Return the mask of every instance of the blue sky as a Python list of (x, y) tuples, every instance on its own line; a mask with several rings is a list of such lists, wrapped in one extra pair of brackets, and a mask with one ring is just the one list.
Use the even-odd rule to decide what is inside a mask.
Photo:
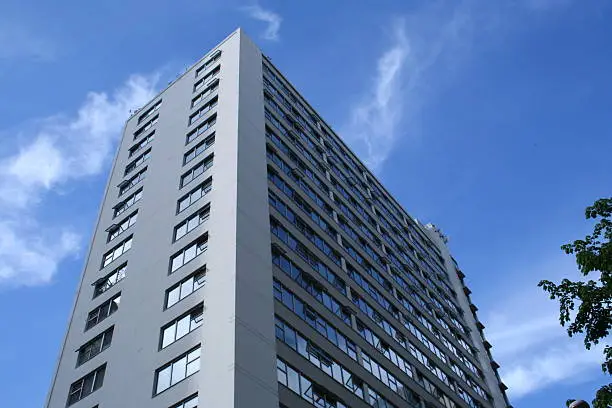
[(242, 26), (330, 124), (359, 152), (415, 218), (438, 225), (449, 237), (451, 250), (465, 273), (505, 382), (510, 388), (510, 399), (516, 407), (560, 407), (569, 396), (591, 399), (595, 389), (607, 379), (599, 371), (600, 353), (583, 351), (580, 339), (569, 340), (557, 322), (555, 306), (535, 286), (539, 279), (577, 275), (572, 259), (560, 253), (559, 245), (588, 233), (590, 226), (583, 218), (583, 209), (599, 197), (610, 196), (612, 136), (612, 46), (612, 9), (602, 0), (561, 0), (311, 1), (307, 3), (270, 0), (260, 2), (180, 0), (176, 2), (117, 0), (101, 2), (3, 0), (0, 6), (0, 269), (0, 388), (3, 405), (31, 408), (43, 405), (64, 332), (114, 150), (126, 116), (238, 26)]

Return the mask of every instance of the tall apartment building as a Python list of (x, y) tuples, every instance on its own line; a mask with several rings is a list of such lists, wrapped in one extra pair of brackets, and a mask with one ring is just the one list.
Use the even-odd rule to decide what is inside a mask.
[(475, 407), (509, 407), (497, 370), (458, 266), (448, 252), (444, 238), (434, 226), (424, 226), (412, 219), (248, 37), (238, 29), (128, 120), (112, 170), (46, 407), (117, 408), (129, 407), (170, 408), (212, 407), (216, 408)]

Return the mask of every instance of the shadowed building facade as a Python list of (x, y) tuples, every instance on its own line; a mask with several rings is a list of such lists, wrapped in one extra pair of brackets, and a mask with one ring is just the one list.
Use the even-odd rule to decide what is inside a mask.
[(445, 237), (432, 225), (423, 226), (410, 216), (242, 31), (238, 29), (128, 119), (114, 162), (46, 407), (103, 408), (138, 407), (160, 408), (227, 407), (253, 408), (350, 407), (510, 407), (496, 368), (458, 265), (448, 252)]

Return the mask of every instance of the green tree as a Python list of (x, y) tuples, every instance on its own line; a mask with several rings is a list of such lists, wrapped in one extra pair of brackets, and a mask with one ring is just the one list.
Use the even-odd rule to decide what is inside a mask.
[[(559, 285), (547, 280), (540, 281), (538, 285), (548, 292), (551, 299), (558, 299), (560, 311), (560, 322), (562, 326), (566, 327), (569, 337), (583, 333), (585, 348), (590, 350), (592, 346), (606, 341), (612, 327), (612, 223), (611, 219), (612, 211), (612, 198), (598, 199), (594, 204), (586, 209), (585, 214), (587, 219), (592, 219), (596, 221), (593, 234), (587, 236), (582, 240), (577, 240), (560, 248), (566, 253), (575, 255), (577, 265), (585, 280), (575, 282), (564, 278)], [(612, 383), (600, 387), (592, 403), (594, 408), (612, 408)], [(609, 344), (605, 344), (604, 351), (604, 360), (602, 367), (603, 372), (612, 375), (612, 348)]]

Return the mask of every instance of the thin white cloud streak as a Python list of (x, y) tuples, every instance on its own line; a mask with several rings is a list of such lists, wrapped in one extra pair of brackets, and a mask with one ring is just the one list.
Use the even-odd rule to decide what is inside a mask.
[(261, 36), (264, 39), (272, 41), (277, 41), (281, 38), (279, 34), (282, 21), (282, 17), (278, 14), (269, 10), (263, 9), (259, 4), (243, 7), (243, 11), (248, 14), (249, 17), (267, 23), (267, 27)]
[(342, 134), (361, 155), (370, 169), (376, 172), (380, 170), (400, 139), (415, 137), (417, 116), (424, 103), (428, 99), (433, 87), (428, 81), (435, 67), (444, 61), (454, 60), (458, 50), (462, 49), (461, 42), (467, 43), (466, 38), (470, 36), (469, 28), (470, 15), (463, 7), (451, 8), (442, 7), (438, 4), (427, 8), (405, 18), (396, 20), (392, 26), (392, 40), (390, 46), (379, 57), (376, 64), (376, 74), (358, 103), (352, 107), (348, 122), (341, 130)]
[(478, 0), (465, 0), (455, 1), (439, 0), (427, 4), (413, 13), (402, 17), (393, 24), (391, 45), (381, 52), (376, 64), (376, 71), (356, 104), (351, 107), (346, 124), (340, 129), (340, 133), (361, 156), (371, 170), (378, 173), (400, 140), (415, 141), (421, 137), (420, 132), (419, 116), (424, 107), (432, 102), (435, 97), (454, 76), (470, 54), (474, 45), (502, 37), (509, 31), (523, 25), (525, 18), (534, 13), (538, 14), (568, 6), (573, 0), (518, 0), (514, 2), (486, 2)]
[(0, 284), (13, 286), (45, 284), (51, 281), (61, 261), (77, 252), (81, 244), (79, 235), (75, 233), (70, 225), (57, 220), (43, 220), (36, 213), (61, 188), (70, 187), (74, 183), (100, 173), (109, 162), (116, 142), (130, 110), (140, 107), (155, 95), (157, 75), (149, 76), (133, 75), (126, 83), (111, 94), (90, 91), (75, 116), (56, 116), (38, 121), (35, 131), (28, 135), (15, 135), (22, 139), (29, 139), (15, 153), (0, 159)]
[(363, 144), (366, 152), (365, 160), (367, 165), (375, 171), (384, 162), (397, 136), (397, 127), (400, 121), (403, 106), (400, 91), (404, 67), (410, 51), (410, 46), (407, 38), (403, 21), (399, 21), (394, 24), (393, 35), (393, 44), (379, 59), (377, 63), (377, 74), (368, 97), (353, 109), (350, 129), (342, 132), (356, 142)]
[(496, 296), (497, 301), (490, 306), (490, 313), (483, 319), (487, 328), (485, 334), (493, 346), (492, 353), (501, 366), (500, 374), (504, 382), (509, 388), (508, 392), (511, 399), (515, 400), (558, 383), (585, 380), (595, 377), (600, 371), (600, 363), (602, 359), (601, 347), (595, 347), (591, 350), (585, 350), (580, 337), (569, 338), (558, 320), (558, 303), (549, 299), (547, 295), (538, 287), (536, 277), (547, 276), (557, 281), (563, 277), (573, 279), (579, 278), (572, 258), (560, 253), (546, 260), (529, 265), (517, 267), (503, 272), (505, 276), (511, 276), (514, 280), (521, 276), (530, 276), (527, 281), (518, 283), (502, 296)]

